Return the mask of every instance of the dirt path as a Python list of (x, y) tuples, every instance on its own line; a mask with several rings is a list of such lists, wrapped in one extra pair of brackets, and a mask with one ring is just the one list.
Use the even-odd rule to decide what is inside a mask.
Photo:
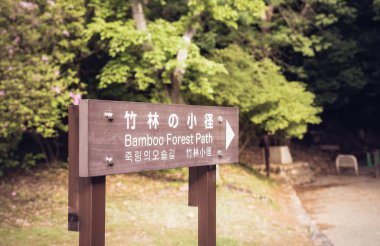
[(297, 187), (297, 191), (304, 206), (307, 211), (316, 222), (321, 231), (329, 238), (334, 245), (338, 246), (363, 245), (363, 246), (380, 245), (380, 179), (377, 180), (370, 176), (362, 176), (356, 177), (349, 174), (344, 174), (341, 176), (326, 176), (318, 178), (316, 182), (312, 184)]

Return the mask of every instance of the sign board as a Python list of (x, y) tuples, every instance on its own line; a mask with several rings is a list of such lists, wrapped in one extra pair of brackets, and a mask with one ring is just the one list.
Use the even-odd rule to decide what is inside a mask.
[(127, 102), (92, 100), (82, 100), (79, 106), (79, 176), (84, 177), (104, 176), (110, 174), (116, 174), (184, 167), (188, 167), (238, 162), (239, 108), (186, 105), (173, 105)]

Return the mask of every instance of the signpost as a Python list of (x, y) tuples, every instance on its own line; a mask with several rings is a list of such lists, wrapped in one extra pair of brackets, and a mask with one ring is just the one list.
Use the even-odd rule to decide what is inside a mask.
[(79, 220), (80, 245), (104, 245), (105, 175), (118, 174), (184, 167), (189, 167), (189, 206), (198, 206), (199, 210), (198, 240), (200, 245), (215, 245), (215, 164), (238, 162), (238, 153), (239, 113), (238, 108), (184, 105), (170, 105), (128, 102), (89, 100), (82, 100), (78, 110), (78, 106), (71, 106), (69, 112), (69, 229), (74, 230), (78, 227)]

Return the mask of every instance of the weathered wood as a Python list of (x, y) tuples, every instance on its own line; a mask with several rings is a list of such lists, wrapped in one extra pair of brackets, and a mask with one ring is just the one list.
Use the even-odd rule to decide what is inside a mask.
[(264, 147), (265, 163), (266, 171), (266, 175), (269, 179), (270, 175), (270, 149), (269, 145), (270, 145), (269, 141), (269, 137), (268, 134), (265, 134), (264, 137)]
[(79, 111), (78, 106), (72, 105), (69, 108), (69, 132), (68, 130), (69, 145), (68, 149), (69, 155), (68, 161), (69, 165), (68, 182), (68, 231), (79, 231), (79, 223), (78, 219), (79, 209)]
[(80, 106), (79, 109), (79, 164), (79, 176), (81, 177), (85, 176), (85, 177), (90, 175), (83, 175), (81, 174), (89, 173), (88, 167), (89, 169), (88, 161), (89, 157), (88, 144), (89, 133), (88, 104), (88, 100), (81, 100)]
[(215, 176), (216, 166), (212, 165), (213, 166), (207, 166), (197, 167), (198, 173), (198, 246), (216, 246), (216, 180)]
[(188, 206), (190, 206), (197, 207), (198, 205), (198, 173), (197, 167), (189, 167), (189, 179), (188, 202)]
[[(128, 173), (182, 167), (189, 167), (189, 206), (198, 206), (198, 237), (199, 245), (211, 246), (216, 245), (216, 185), (215, 164), (238, 162), (239, 113), (238, 108), (180, 105), (170, 105), (112, 101), (82, 100), (79, 108), (70, 109), (70, 157), (77, 155), (72, 161), (69, 183), (69, 207), (76, 208), (79, 219), (79, 242), (81, 246), (105, 244), (105, 176), (111, 174)], [(77, 198), (73, 195), (77, 187)], [(152, 124), (152, 120), (157, 120), (156, 124)], [(79, 193), (79, 210), (77, 201)]]
[(79, 246), (105, 246), (105, 191), (106, 185), (105, 187), (106, 176), (98, 176), (100, 177), (82, 178), (79, 179), (79, 198), (80, 196), (79, 205)]
[[(238, 161), (238, 151), (239, 113), (238, 108), (180, 105), (172, 105), (93, 100), (82, 100), (80, 106), (80, 176), (85, 177), (155, 170), (183, 167), (200, 166), (213, 164), (232, 163)], [(163, 139), (162, 145), (150, 146), (129, 146), (129, 140), (137, 138), (148, 139), (150, 138)], [(149, 113), (158, 115), (159, 124), (156, 130), (153, 126), (149, 130), (148, 117)], [(206, 129), (204, 122), (206, 114), (212, 114), (212, 129)], [(197, 117), (197, 124), (190, 129), (188, 120), (191, 115)], [(211, 136), (212, 142), (204, 143), (200, 140), (196, 142), (196, 135), (206, 138)], [(198, 154), (193, 158), (187, 156), (189, 150), (196, 149)], [(137, 115), (133, 123), (131, 118), (128, 127), (127, 119), (132, 112)], [(112, 157), (113, 165), (106, 165), (105, 158), (108, 156)], [(225, 143), (228, 132), (234, 136), (229, 144)], [(113, 119), (109, 120), (103, 115), (108, 112), (113, 114)], [(178, 117), (178, 122), (175, 120), (168, 124), (174, 113)], [(178, 140), (183, 142), (175, 144), (173, 139), (179, 136), (184, 137)], [(150, 160), (146, 160), (144, 156), (145, 150), (150, 156)], [(174, 154), (174, 158), (168, 158), (171, 150)], [(223, 119), (219, 124), (217, 116), (221, 116)], [(136, 158), (137, 153), (141, 158), (137, 163)], [(162, 153), (166, 152), (166, 159), (162, 158)], [(210, 153), (206, 154), (206, 148), (210, 148)], [(222, 151), (222, 156), (218, 155), (218, 150)], [(153, 153), (158, 154), (155, 161)], [(131, 154), (133, 160), (127, 160)], [(174, 123), (175, 128), (171, 127)]]

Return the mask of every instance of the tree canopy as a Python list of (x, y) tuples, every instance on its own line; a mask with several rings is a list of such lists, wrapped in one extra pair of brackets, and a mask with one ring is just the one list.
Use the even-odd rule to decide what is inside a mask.
[[(84, 14), (86, 9), (82, 1), (43, 1), (33, 2), (5, 0), (0, 2), (0, 96), (1, 100), (0, 109), (0, 164), (5, 165), (16, 165), (19, 160), (12, 152), (17, 146), (23, 134), (29, 134), (35, 137), (44, 151), (45, 156), (52, 155), (44, 145), (44, 138), (54, 137), (58, 135), (58, 130), (66, 130), (67, 127), (62, 120), (67, 114), (67, 105), (71, 102), (70, 97), (78, 96), (79, 81), (78, 70), (75, 61), (86, 48), (82, 38), (84, 29)], [(33, 157), (25, 161), (34, 162)]]
[[(132, 92), (149, 92), (147, 99), (154, 102), (181, 102), (194, 103), (205, 102), (212, 104), (238, 106), (248, 115), (248, 120), (253, 124), (259, 125), (261, 130), (272, 134), (282, 132), (288, 137), (301, 137), (306, 131), (307, 123), (319, 123), (317, 115), (321, 110), (314, 105), (314, 97), (301, 82), (289, 82), (282, 73), (281, 68), (268, 57), (256, 55), (252, 47), (246, 47), (239, 36), (247, 34), (247, 40), (253, 37), (248, 34), (259, 30), (267, 8), (264, 1), (183, 1), (149, 2), (144, 6), (142, 1), (135, 1), (120, 3), (122, 13), (113, 11), (113, 4), (106, 6), (95, 1), (90, 4), (94, 7), (94, 16), (86, 31), (87, 38), (100, 47), (104, 47), (109, 57), (108, 61), (97, 76), (100, 82), (99, 88), (108, 88), (116, 84), (133, 87)], [(133, 11), (140, 8), (141, 12)]]
[(39, 0), (17, 1), (5, 0), (0, 2), (0, 140), (0, 161), (3, 168), (26, 160), (33, 163), (33, 156), (22, 153), (17, 157), (15, 152), (26, 135), (32, 136), (41, 147), (46, 158), (51, 159), (54, 155), (50, 145), (66, 131), (67, 104), (78, 103), (81, 97), (119, 100), (237, 106), (241, 109), (241, 128), (244, 133), (243, 143), (265, 133), (285, 138), (301, 137), (306, 133), (309, 124), (317, 124), (321, 122), (320, 114), (325, 117), (356, 103), (361, 94), (369, 94), (366, 103), (375, 111), (380, 109), (379, 104), (373, 104), (373, 98), (379, 95), (379, 52), (376, 48), (379, 40), (380, 1), (330, 0), (178, 0), (129, 0), (88, 0)]

